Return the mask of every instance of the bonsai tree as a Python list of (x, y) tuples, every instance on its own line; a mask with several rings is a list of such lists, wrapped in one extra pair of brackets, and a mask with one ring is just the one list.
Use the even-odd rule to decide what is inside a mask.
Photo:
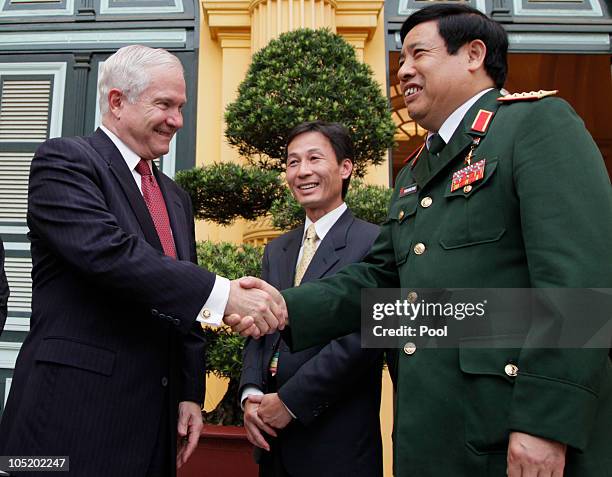
[(354, 49), (341, 37), (326, 30), (301, 29), (282, 34), (254, 55), (246, 77), (239, 87), (237, 100), (227, 106), (225, 118), (227, 127), (225, 133), (228, 142), (253, 164), (279, 171), (284, 170), (285, 143), (287, 135), (293, 127), (305, 121), (317, 119), (342, 123), (350, 130), (355, 146), (354, 175), (362, 178), (368, 164), (380, 164), (387, 149), (393, 146), (396, 127), (391, 117), (387, 100), (374, 78), (369, 66), (357, 60)]
[(266, 214), (274, 200), (282, 195), (284, 188), (282, 181), (277, 172), (264, 170), (258, 167), (246, 167), (233, 163), (219, 163), (177, 172), (176, 180), (189, 194), (192, 201), (195, 218), (203, 220), (209, 220), (221, 225), (229, 225), (238, 217), (248, 220), (253, 220), (262, 215)]
[[(207, 341), (206, 356), (206, 366), (207, 372), (229, 380), (227, 391), (215, 409), (209, 413), (204, 412), (203, 416), (205, 423), (224, 425), (242, 425), (242, 412), (238, 403), (238, 389), (242, 363), (242, 350), (245, 339), (226, 328), (205, 328), (205, 333)], [(240, 246), (226, 242), (214, 243), (206, 241), (197, 243), (198, 264), (214, 273), (221, 275), (230, 279), (235, 279), (246, 275), (260, 276), (263, 251), (262, 247), (255, 247), (247, 245)]]

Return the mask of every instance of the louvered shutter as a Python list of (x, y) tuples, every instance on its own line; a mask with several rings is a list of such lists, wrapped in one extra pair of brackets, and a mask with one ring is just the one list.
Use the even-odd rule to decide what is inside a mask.
[(32, 266), (30, 257), (7, 257), (5, 263), (5, 270), (10, 286), (11, 291), (8, 303), (8, 307), (14, 315), (25, 315), (29, 316), (31, 312), (31, 305), (32, 287), (31, 272)]
[(22, 79), (2, 79), (2, 92), (0, 98), (0, 141), (31, 142), (42, 142), (48, 137), (49, 127), (49, 112), (50, 108), (52, 83), (51, 79), (32, 80)]
[(24, 328), (31, 313), (31, 259), (29, 255), (29, 245), (25, 236), (26, 226), (28, 179), (31, 160), (37, 146), (49, 137), (54, 81), (53, 75), (28, 74), (21, 72), (14, 75), (0, 67), (0, 229), (6, 249), (5, 269), (11, 291), (8, 304), (9, 314), (7, 330)]

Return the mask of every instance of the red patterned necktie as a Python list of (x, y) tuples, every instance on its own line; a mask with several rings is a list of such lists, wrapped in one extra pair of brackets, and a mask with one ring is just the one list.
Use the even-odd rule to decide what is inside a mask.
[(141, 159), (135, 169), (141, 176), (141, 180), (142, 194), (152, 219), (165, 254), (176, 259), (176, 253), (174, 241), (172, 235), (169, 218), (165, 202), (163, 196), (159, 187), (146, 160)]

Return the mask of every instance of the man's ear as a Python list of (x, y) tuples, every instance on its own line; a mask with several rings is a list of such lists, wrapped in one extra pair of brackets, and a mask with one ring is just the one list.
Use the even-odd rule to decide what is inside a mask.
[(470, 42), (465, 46), (468, 59), (468, 70), (472, 72), (477, 70), (482, 67), (483, 67), (487, 51), (487, 48), (483, 41), (479, 39), (475, 39)]
[(351, 174), (353, 169), (353, 164), (351, 160), (347, 158), (346, 158), (344, 159), (343, 159), (340, 165), (341, 175), (342, 179), (346, 179), (346, 178), (350, 177)]
[(125, 99), (123, 95), (122, 91), (116, 88), (113, 88), (109, 91), (108, 96), (109, 112), (118, 119), (120, 118), (124, 103)]

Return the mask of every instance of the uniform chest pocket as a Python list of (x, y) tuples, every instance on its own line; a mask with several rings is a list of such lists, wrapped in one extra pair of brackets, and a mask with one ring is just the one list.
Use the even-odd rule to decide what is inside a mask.
[(414, 215), (416, 211), (417, 207), (418, 194), (415, 192), (398, 199), (390, 205), (388, 214), (386, 224), (392, 228), (392, 235), (396, 259), (396, 265), (400, 266), (406, 261), (410, 248), (407, 246), (396, 246), (399, 244), (409, 244), (411, 235), (413, 230)]
[(486, 162), (484, 175), (483, 179), (451, 192), (452, 177), (448, 182), (444, 196), (446, 203), (445, 213), (440, 239), (441, 247), (447, 250), (485, 243), (495, 242), (501, 238), (505, 232), (505, 223), (502, 192), (497, 157)]

